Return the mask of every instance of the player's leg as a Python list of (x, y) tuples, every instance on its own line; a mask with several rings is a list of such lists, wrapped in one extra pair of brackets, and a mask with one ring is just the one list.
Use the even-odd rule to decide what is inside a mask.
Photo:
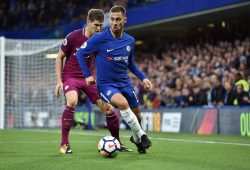
[(112, 105), (102, 101), (99, 96), (97, 88), (95, 85), (89, 86), (85, 85), (85, 86), (83, 89), (86, 94), (90, 99), (92, 102), (93, 103), (97, 104), (101, 111), (105, 113), (106, 117), (107, 127), (109, 130), (112, 136), (116, 138), (121, 144), (121, 151), (126, 152), (131, 152), (132, 150), (123, 145), (122, 144), (120, 140), (119, 133), (119, 120), (118, 115), (115, 111)]
[[(140, 125), (141, 125), (141, 118), (142, 120), (141, 115), (141, 111), (139, 106), (135, 107), (137, 108), (131, 109), (136, 116)], [(140, 138), (134, 133), (132, 133), (133, 137), (133, 140), (137, 143), (141, 142), (140, 141)]]
[(119, 132), (119, 120), (118, 115), (112, 105), (105, 102), (100, 99), (99, 98), (96, 102), (97, 106), (99, 107), (101, 111), (105, 113), (106, 117), (107, 127), (109, 130), (112, 136), (116, 138), (120, 142), (121, 146), (121, 151), (124, 152), (132, 152), (132, 150), (124, 145), (125, 144), (122, 144), (120, 139)]
[(121, 144), (120, 140), (119, 133), (119, 121), (117, 113), (115, 111), (111, 105), (104, 102), (100, 99), (99, 98), (96, 102), (97, 105), (104, 114), (105, 112), (106, 117), (107, 127), (109, 130), (112, 136), (115, 137)]
[[(122, 92), (118, 89), (114, 87), (98, 87), (98, 90), (100, 95), (102, 99), (108, 103), (110, 103), (114, 106), (118, 107), (120, 110), (120, 112), (125, 122), (129, 125), (131, 129), (141, 140), (142, 147), (146, 149), (150, 147), (151, 145), (151, 143), (146, 134), (142, 129), (139, 123), (137, 118), (130, 108), (130, 107), (127, 100), (122, 94)], [(132, 90), (130, 91), (133, 91), (133, 89), (131, 85)], [(135, 100), (137, 102), (138, 104), (137, 100)], [(138, 106), (140, 104), (136, 105)], [(130, 105), (133, 106), (135, 105)]]
[(130, 108), (128, 103), (126, 99), (122, 94), (116, 93), (111, 98), (111, 104), (117, 106), (120, 110), (121, 114), (123, 118), (128, 124), (133, 132), (135, 134), (141, 139), (142, 147), (146, 149), (150, 147), (151, 145), (151, 143), (146, 134), (142, 129), (139, 123), (137, 118)]
[(64, 82), (64, 88), (63, 86), (64, 93), (66, 97), (66, 106), (62, 114), (62, 119), (61, 117), (62, 125), (61, 131), (62, 135), (61, 140), (61, 145), (60, 152), (63, 154), (71, 154), (72, 152), (72, 151), (69, 144), (69, 133), (72, 126), (74, 122), (74, 116), (75, 108), (78, 102), (78, 95), (79, 91), (77, 85), (77, 80), (75, 79), (69, 79)]
[[(143, 147), (141, 141), (141, 140), (137, 135), (137, 134), (132, 131), (132, 136), (130, 137), (130, 141), (136, 145), (137, 149), (137, 150), (139, 153), (144, 154), (146, 153), (146, 149), (144, 148)], [(141, 125), (141, 110), (139, 106), (131, 110), (135, 113), (135, 114), (137, 118), (140, 125)]]
[[(141, 122), (141, 112), (138, 99), (132, 86), (129, 86), (121, 89), (122, 93), (127, 100), (131, 109), (138, 119), (139, 125)], [(136, 145), (139, 153), (146, 153), (146, 149), (148, 149), (152, 144), (150, 140), (147, 136), (146, 134), (140, 136), (132, 131), (132, 137), (130, 137), (130, 141)], [(140, 126), (141, 128), (141, 125)]]
[(61, 147), (60, 152), (63, 154), (68, 154), (72, 153), (72, 151), (69, 144), (69, 133), (72, 126), (74, 122), (74, 116), (75, 108), (77, 104), (78, 100), (78, 93), (75, 91), (70, 91), (66, 93), (66, 101), (67, 99), (66, 107), (62, 114), (62, 132)]
[(105, 112), (107, 124), (107, 128), (108, 128), (112, 136), (119, 140), (120, 143), (119, 132), (119, 123), (118, 116), (115, 112), (112, 106), (102, 101), (99, 96), (97, 88), (95, 85), (89, 86), (86, 85), (84, 89), (84, 91), (89, 98), (90, 98), (91, 102), (97, 105), (104, 114)]

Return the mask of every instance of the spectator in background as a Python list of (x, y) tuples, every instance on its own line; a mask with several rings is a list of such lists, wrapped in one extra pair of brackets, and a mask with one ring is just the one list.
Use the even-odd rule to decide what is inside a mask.
[(231, 84), (229, 82), (225, 82), (224, 85), (224, 87), (226, 91), (224, 99), (224, 104), (227, 105), (233, 105), (234, 95), (234, 91)]
[(181, 105), (182, 107), (189, 106), (193, 106), (194, 104), (194, 97), (190, 92), (188, 89), (182, 89), (181, 100)]
[(212, 104), (215, 106), (223, 106), (224, 104), (224, 100), (225, 92), (226, 92), (224, 87), (222, 85), (221, 80), (218, 79), (217, 74), (216, 76), (215, 74), (211, 76), (211, 81), (213, 86), (211, 94), (212, 100)]
[(208, 106), (212, 106), (212, 94), (211, 96), (212, 92), (212, 86), (209, 80), (208, 82), (204, 82), (202, 90), (203, 89), (206, 93), (207, 98)]
[(162, 107), (166, 106), (168, 107), (172, 107), (176, 106), (175, 97), (175, 90), (167, 86), (166, 86), (164, 90), (162, 91), (161, 96), (162, 96), (161, 99), (161, 105)]
[(250, 91), (249, 90), (249, 85), (247, 81), (243, 78), (242, 74), (238, 72), (237, 74), (236, 72), (235, 79), (235, 86), (238, 86), (236, 85), (241, 84), (243, 86), (243, 90), (246, 92)]
[(194, 105), (199, 106), (201, 106), (208, 105), (207, 96), (207, 94), (205, 90), (201, 89), (199, 85), (196, 85), (193, 90), (194, 92)]
[(243, 90), (243, 85), (241, 84), (237, 84), (236, 87), (236, 91), (234, 99), (234, 105), (244, 106), (246, 105), (250, 105), (250, 98), (248, 93)]

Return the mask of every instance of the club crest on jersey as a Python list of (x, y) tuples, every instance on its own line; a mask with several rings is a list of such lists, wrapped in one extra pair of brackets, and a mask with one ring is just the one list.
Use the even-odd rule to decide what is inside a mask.
[(81, 45), (81, 49), (82, 47), (83, 49), (87, 47), (87, 42), (84, 42), (82, 46)]
[(126, 47), (126, 49), (129, 53), (131, 49), (129, 45)]
[(65, 46), (67, 45), (67, 39), (65, 38), (62, 44)]
[(109, 89), (107, 92), (108, 97), (111, 93), (111, 91)]

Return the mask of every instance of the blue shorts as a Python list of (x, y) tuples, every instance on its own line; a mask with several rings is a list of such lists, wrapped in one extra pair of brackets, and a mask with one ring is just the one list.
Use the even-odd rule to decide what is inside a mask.
[(139, 106), (139, 101), (135, 93), (134, 89), (130, 84), (129, 86), (123, 87), (122, 88), (118, 87), (108, 86), (104, 86), (98, 87), (99, 96), (100, 96), (102, 100), (108, 103), (110, 103), (112, 96), (117, 93), (121, 94), (126, 98), (131, 109), (133, 109)]

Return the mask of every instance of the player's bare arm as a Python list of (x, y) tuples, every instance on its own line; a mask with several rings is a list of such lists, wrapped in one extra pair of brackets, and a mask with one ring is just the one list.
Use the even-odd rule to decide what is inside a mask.
[(54, 92), (56, 97), (57, 97), (61, 94), (59, 93), (62, 88), (63, 90), (62, 75), (63, 65), (63, 61), (66, 56), (64, 52), (60, 49), (60, 50), (56, 58), (56, 69), (57, 83), (55, 88), (55, 92)]

